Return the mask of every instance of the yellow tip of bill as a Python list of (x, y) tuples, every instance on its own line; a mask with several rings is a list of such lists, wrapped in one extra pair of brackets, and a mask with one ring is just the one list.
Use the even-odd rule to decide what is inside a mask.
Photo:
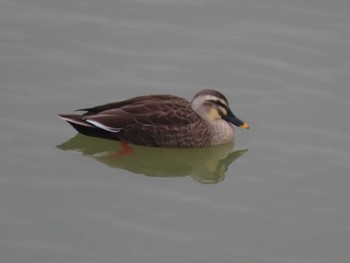
[(242, 124), (240, 127), (239, 125), (240, 128), (249, 129), (249, 125), (246, 123)]

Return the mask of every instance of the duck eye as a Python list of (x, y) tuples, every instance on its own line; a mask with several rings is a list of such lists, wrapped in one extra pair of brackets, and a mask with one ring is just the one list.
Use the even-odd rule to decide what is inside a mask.
[(214, 106), (213, 102), (209, 101), (207, 101), (203, 103), (205, 104), (203, 105), (208, 106), (212, 106), (210, 107)]

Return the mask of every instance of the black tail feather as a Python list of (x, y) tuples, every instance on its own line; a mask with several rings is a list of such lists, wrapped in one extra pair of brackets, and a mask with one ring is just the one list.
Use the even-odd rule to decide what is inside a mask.
[(81, 115), (80, 115), (59, 114), (59, 115), (62, 119), (66, 121), (75, 129), (80, 133), (84, 135), (95, 137), (97, 137), (114, 140), (119, 140), (119, 139), (116, 133), (114, 133), (104, 130), (98, 128), (88, 123), (85, 124), (81, 119)]

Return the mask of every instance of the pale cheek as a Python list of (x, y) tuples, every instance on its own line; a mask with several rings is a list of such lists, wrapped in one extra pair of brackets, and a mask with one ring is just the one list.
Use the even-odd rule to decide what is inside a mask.
[(218, 109), (212, 108), (209, 112), (209, 119), (212, 120), (216, 120), (221, 119), (221, 117), (217, 110)]

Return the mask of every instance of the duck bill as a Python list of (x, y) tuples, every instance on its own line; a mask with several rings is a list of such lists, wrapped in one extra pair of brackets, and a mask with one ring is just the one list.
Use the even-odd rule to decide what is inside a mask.
[(249, 125), (236, 117), (231, 111), (223, 118), (227, 121), (241, 128), (248, 129), (249, 129)]

